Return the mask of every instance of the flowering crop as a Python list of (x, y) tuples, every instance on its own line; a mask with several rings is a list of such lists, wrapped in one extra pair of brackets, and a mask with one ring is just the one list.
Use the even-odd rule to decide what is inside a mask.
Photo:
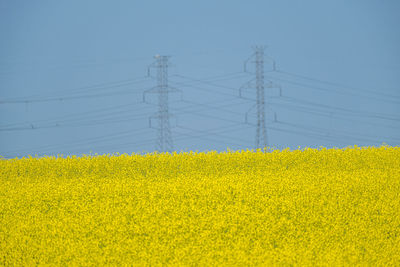
[(26, 158), (0, 161), (0, 265), (126, 265), (246, 265), (400, 265), (400, 148), (384, 146), (377, 148), (315, 149), (273, 151), (269, 153), (245, 151), (194, 153), (103, 156)]

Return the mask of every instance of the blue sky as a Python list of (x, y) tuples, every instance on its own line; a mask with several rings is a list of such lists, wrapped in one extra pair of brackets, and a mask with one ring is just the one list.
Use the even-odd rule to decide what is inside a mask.
[[(400, 2), (394, 0), (276, 1), (100, 1), (0, 0), (0, 154), (6, 157), (25, 156), (29, 154), (47, 155), (64, 154), (149, 152), (155, 150), (156, 130), (148, 127), (148, 117), (157, 111), (157, 98), (150, 98), (148, 103), (141, 103), (143, 91), (156, 85), (156, 79), (146, 76), (148, 67), (153, 61), (156, 54), (171, 56), (170, 85), (182, 91), (184, 102), (176, 94), (171, 96), (170, 111), (175, 115), (171, 120), (173, 141), (176, 150), (217, 150), (254, 148), (255, 140), (254, 109), (249, 112), (249, 124), (244, 123), (245, 113), (254, 105), (254, 101), (238, 98), (238, 88), (255, 77), (252, 73), (243, 73), (243, 62), (252, 54), (254, 45), (267, 45), (265, 53), (276, 61), (277, 71), (273, 72), (266, 61), (266, 79), (283, 88), (281, 98), (273, 88), (267, 92), (267, 131), (270, 146), (278, 148), (317, 147), (344, 147), (350, 145), (378, 145), (384, 142), (390, 145), (400, 145), (400, 16)], [(246, 95), (255, 97), (255, 91), (248, 90)]]

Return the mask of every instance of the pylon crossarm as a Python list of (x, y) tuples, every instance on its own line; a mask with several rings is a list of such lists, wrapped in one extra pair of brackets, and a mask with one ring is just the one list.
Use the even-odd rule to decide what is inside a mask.
[(244, 61), (243, 66), (243, 70), (246, 74), (247, 72), (247, 65), (250, 60), (255, 56), (255, 53), (253, 53), (249, 58)]
[(276, 61), (272, 58), (268, 56), (264, 56), (265, 59), (271, 63), (272, 63), (272, 71), (276, 71)]

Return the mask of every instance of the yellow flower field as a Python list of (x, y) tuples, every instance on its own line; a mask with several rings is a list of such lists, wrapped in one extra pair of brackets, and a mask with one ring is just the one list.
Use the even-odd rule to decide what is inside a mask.
[(249, 265), (373, 265), (400, 265), (400, 148), (384, 146), (377, 148), (314, 149), (274, 151), (269, 153), (246, 151), (196, 153), (98, 156), (59, 158), (52, 157), (0, 160), (0, 265), (12, 266), (47, 265), (195, 265), (203, 266), (226, 265), (244, 266)]

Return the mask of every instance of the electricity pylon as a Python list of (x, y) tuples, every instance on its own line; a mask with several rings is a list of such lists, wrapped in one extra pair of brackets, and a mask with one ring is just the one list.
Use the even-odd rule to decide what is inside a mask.
[(157, 130), (156, 151), (161, 152), (173, 152), (173, 142), (171, 133), (170, 122), (170, 118), (168, 96), (169, 93), (178, 91), (177, 89), (169, 87), (168, 82), (168, 76), (169, 56), (164, 56), (156, 55), (155, 57), (156, 61), (150, 65), (148, 71), (148, 75), (150, 75), (150, 67), (153, 67), (157, 69), (157, 86), (153, 88), (146, 90), (143, 94), (143, 102), (147, 102), (145, 97), (147, 93), (156, 93), (158, 96), (158, 112), (154, 115), (149, 117), (149, 127), (153, 128), (152, 118), (157, 120)]
[(263, 148), (267, 147), (268, 143), (266, 128), (265, 117), (265, 104), (264, 81), (264, 47), (257, 46), (255, 49), (256, 76), (256, 83), (257, 97), (256, 101), (257, 107), (257, 117), (256, 142), (256, 148)]
[[(245, 61), (244, 66), (244, 71), (247, 72), (247, 64), (250, 59), (254, 59), (253, 63), (255, 63), (255, 79), (254, 79), (242, 86), (239, 90), (239, 96), (243, 98), (242, 93), (242, 89), (251, 88), (256, 88), (256, 104), (247, 112), (245, 118), (247, 124), (248, 122), (248, 113), (256, 106), (257, 117), (255, 139), (255, 149), (265, 149), (268, 145), (268, 140), (266, 122), (266, 115), (265, 88), (278, 88), (281, 92), (280, 86), (275, 84), (270, 81), (265, 85), (264, 72), (264, 54), (265, 46), (255, 46), (254, 49), (254, 53)], [(272, 65), (272, 71), (276, 71), (275, 62), (271, 58)], [(275, 119), (276, 119), (276, 114), (274, 115)]]

